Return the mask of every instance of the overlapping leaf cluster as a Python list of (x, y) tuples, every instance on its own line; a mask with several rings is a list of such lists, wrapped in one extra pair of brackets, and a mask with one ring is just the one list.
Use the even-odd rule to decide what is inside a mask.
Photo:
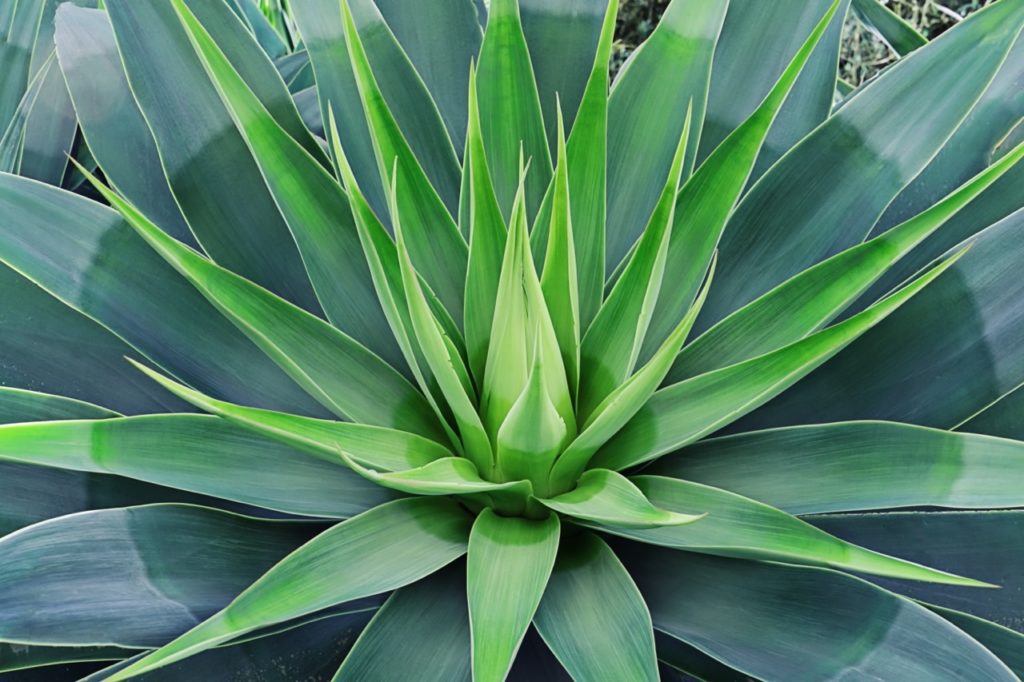
[[(107, 0), (104, 10), (62, 5), (51, 24), (55, 53), (36, 58), (13, 37), (30, 1), (8, 10), (4, 62), (25, 79), (4, 78), (0, 122), (9, 119), (0, 173), (0, 277), (5, 286), (0, 399), (0, 613), (0, 671), (115, 660), (87, 679), (214, 679), (225, 674), (364, 679), (656, 679), (684, 672), (705, 679), (833, 679), (853, 674), (882, 679), (1015, 680), (1024, 670), (1024, 637), (1012, 615), (1020, 595), (985, 589), (1002, 582), (1019, 592), (1024, 466), (1021, 414), (1024, 226), (1019, 183), (1023, 0), (1000, 0), (830, 109), (836, 88), (835, 44), (849, 2), (677, 1), (610, 88), (608, 72), (618, 3), (505, 0), (410, 4), (392, 0), (301, 0), (272, 8), (273, 27), (249, 0)], [(56, 143), (39, 136), (38, 99), (52, 76), (70, 114)], [(779, 23), (778, 44), (766, 57), (749, 48), (771, 22)]]

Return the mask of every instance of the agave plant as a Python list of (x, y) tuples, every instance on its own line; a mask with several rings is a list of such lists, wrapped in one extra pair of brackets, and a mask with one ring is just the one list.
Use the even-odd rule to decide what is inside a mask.
[[(54, 72), (64, 77), (82, 152), (51, 183), (0, 173), (0, 359), (0, 669), (48, 679), (623, 680), (693, 677), (709, 680), (1015, 680), (1024, 673), (1024, 511), (1024, 388), (1024, 215), (1020, 184), (1024, 0), (999, 0), (833, 105), (837, 43), (848, 1), (674, 0), (659, 26), (610, 85), (608, 76), (618, 2), (325, 0), (262, 3), (276, 20), (262, 24), (256, 3), (213, 0), (106, 0), (103, 10), (65, 4), (56, 12)], [(13, 158), (24, 160), (26, 138), (11, 105)]]

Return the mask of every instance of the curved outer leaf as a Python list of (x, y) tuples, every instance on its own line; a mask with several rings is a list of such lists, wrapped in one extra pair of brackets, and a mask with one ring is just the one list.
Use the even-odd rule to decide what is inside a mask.
[(394, 365), (401, 365), (401, 355), (388, 328), (361, 250), (349, 203), (340, 186), (314, 158), (277, 123), (232, 65), (208, 32), (182, 0), (171, 0), (195, 50), (236, 126), (243, 136), (281, 213), (295, 238), (321, 306), (332, 324)]
[[(130, 0), (110, 0), (106, 5), (132, 91), (152, 131), (169, 184), (199, 242), (213, 259), (309, 310), (320, 310), (291, 234), (280, 215), (252, 157), (193, 50), (169, 0), (141, 3)], [(232, 63), (244, 72), (246, 81), (297, 139), (306, 138), (309, 150), (316, 144), (301, 122), (286, 87), (262, 50), (224, 3), (190, 1), (190, 6), (208, 25), (217, 27), (217, 43), (231, 55)], [(178, 96), (183, 84), (190, 97)]]
[(681, 352), (670, 374), (672, 380), (677, 381), (732, 364), (776, 349), (800, 338), (827, 323), (851, 304), (905, 255), (940, 230), (947, 221), (980, 197), (1024, 157), (1024, 143), (927, 210), (867, 242), (850, 248), (791, 278), (719, 322)]
[(58, 7), (55, 38), (58, 58), (68, 86), (78, 120), (91, 152), (102, 168), (107, 179), (125, 196), (172, 236), (192, 246), (198, 245), (170, 190), (152, 134), (130, 90), (108, 17), (101, 11), (84, 9), (67, 2)]
[[(0, 259), (68, 305), (94, 319), (183, 380), (226, 399), (312, 414), (326, 413), (180, 277), (137, 238), (119, 216), (102, 205), (46, 185), (0, 173)], [(193, 352), (198, 343), (205, 351)]]
[[(77, 130), (77, 122), (67, 86), (55, 59), (51, 57), (45, 66), (41, 68), (37, 77), (40, 81), (31, 109), (25, 119), (21, 142), (19, 174), (51, 184), (60, 185), (65, 173)], [(49, 46), (45, 49), (52, 55), (53, 46), (51, 34)], [(53, 6), (47, 8), (51, 15), (51, 27)]]
[(445, 122), (456, 151), (461, 151), (464, 145), (467, 126), (467, 99), (466, 78), (471, 62), (477, 55), (482, 41), (481, 22), (486, 19), (480, 15), (472, 0), (459, 0), (436, 3), (431, 2), (409, 3), (402, 0), (373, 0), (380, 12), (429, 90)]
[(701, 553), (738, 558), (774, 561), (835, 568), (863, 573), (961, 586), (994, 587), (985, 583), (871, 551), (829, 535), (790, 515), (769, 506), (724, 490), (685, 481), (657, 476), (639, 476), (632, 479), (652, 503), (664, 509), (684, 513), (706, 513), (707, 517), (697, 523), (682, 526), (634, 530), (618, 527), (604, 527), (606, 531), (652, 544)]
[(770, 288), (819, 261), (863, 240), (888, 203), (931, 161), (973, 107), (1000, 66), (1024, 23), (1024, 6), (1008, 2), (975, 14), (934, 42), (910, 55), (876, 80), (794, 148), (757, 182), (737, 208), (720, 243), (720, 277), (697, 327), (702, 330)]
[(1000, 590), (964, 590), (944, 586), (871, 579), (889, 588), (916, 599), (966, 612), (1024, 633), (1024, 579), (1019, 569), (1024, 561), (1024, 511), (935, 512), (923, 513), (905, 512), (816, 516), (808, 517), (815, 525), (842, 538), (916, 561), (923, 561), (947, 570), (965, 572), (1000, 586)]
[(888, 422), (854, 422), (815, 426), (801, 426), (749, 433), (702, 441), (656, 462), (646, 473), (668, 476), (722, 488), (763, 502), (793, 514), (803, 514), (919, 506), (990, 508), (1024, 506), (1024, 443), (985, 436), (956, 433)]
[(866, 678), (950, 681), (966, 680), (1011, 682), (1015, 677), (998, 659), (972, 639), (928, 610), (858, 579), (826, 570), (783, 566), (688, 555), (662, 550), (636, 548), (626, 563), (650, 606), (655, 628), (692, 645), (744, 673), (769, 682)]
[(5, 615), (0, 625), (0, 640), (37, 644), (157, 646), (194, 625), (223, 606), (272, 565), (307, 539), (317, 525), (258, 520), (201, 507), (178, 505), (155, 505), (79, 513), (36, 524), (0, 539), (0, 601)]
[[(736, 426), (745, 430), (784, 425), (868, 419), (883, 419), (946, 428), (956, 426), (1024, 382), (1024, 356), (1018, 351), (1024, 343), (1024, 279), (1019, 276), (1024, 249), (1024, 209), (977, 235), (970, 251), (935, 285), (832, 361), (765, 408)], [(950, 399), (950, 387), (955, 387), (955, 399)]]
[(351, 418), (367, 424), (393, 426), (428, 435), (437, 435), (439, 429), (423, 396), (399, 373), (356, 341), (322, 320), (238, 275), (211, 262), (163, 233), (135, 208), (94, 179), (94, 185), (158, 254), (194, 285), (199, 292), (240, 329), (314, 398), (338, 416)]
[(738, 126), (705, 161), (675, 197), (672, 228), (666, 255), (666, 268), (672, 275), (672, 286), (661, 288), (657, 295), (657, 305), (651, 313), (651, 325), (644, 343), (644, 358), (649, 357), (659, 346), (683, 316), (698, 292), (728, 219), (748, 180), (762, 145), (776, 117), (840, 6), (842, 0), (834, 0), (775, 84), (749, 118)]
[(471, 652), (464, 571), (461, 563), (440, 571), (420, 581), (396, 591), (389, 599), (362, 633), (334, 678), (334, 682), (361, 682), (365, 680), (409, 680), (421, 678), (427, 673), (449, 682), (471, 682)]
[(552, 166), (538, 90), (520, 16), (519, 0), (494, 0), (491, 4), (478, 67), (478, 84), (482, 131), (499, 205), (505, 217), (510, 218), (519, 180), (519, 168), (521, 152), (530, 163), (530, 172), (526, 180), (527, 215), (531, 224), (552, 176)]
[(547, 644), (576, 680), (610, 679), (652, 682), (658, 680), (651, 617), (639, 591), (624, 567), (609, 547), (597, 537), (588, 533), (562, 544), (551, 576), (533, 622)]
[(513, 493), (524, 498), (529, 494), (530, 486), (524, 481), (497, 483), (482, 479), (470, 460), (460, 457), (451, 457), (439, 459), (411, 470), (391, 472), (378, 472), (363, 466), (354, 458), (343, 455), (346, 462), (359, 474), (381, 486), (415, 495), (470, 495), (484, 493), (494, 494)]
[(392, 497), (375, 485), (366, 484), (338, 461), (334, 465), (253, 435), (219, 418), (194, 415), (158, 415), (93, 421), (64, 421), (0, 426), (0, 459), (37, 465), (95, 473), (109, 473), (294, 514), (345, 518), (387, 501)]
[(928, 40), (913, 27), (894, 12), (877, 0), (853, 0), (852, 6), (858, 18), (898, 54), (903, 56), (926, 44)]
[(276, 565), (224, 609), (189, 632), (110, 677), (110, 682), (116, 682), (191, 656), (252, 630), (300, 616), (337, 604), (404, 586), (432, 573), (465, 553), (470, 517), (452, 501), (443, 499), (411, 498), (388, 503), (329, 529), (301, 547)]
[(117, 413), (102, 407), (85, 402), (61, 396), (3, 386), (0, 389), (0, 424), (56, 420), (61, 419), (97, 419), (120, 416)]
[(609, 470), (593, 469), (582, 474), (575, 489), (551, 498), (537, 500), (545, 506), (567, 516), (595, 523), (627, 528), (644, 528), (687, 524), (701, 519), (704, 514), (679, 514), (655, 507), (635, 485), (622, 475)]
[(46, 647), (0, 643), (0, 672), (8, 673), (12, 671), (26, 670), (54, 665), (92, 661), (115, 661), (132, 656), (136, 650), (113, 647)]
[(1024, 421), (1020, 417), (1024, 412), (1024, 384), (1006, 394), (956, 427), (960, 431), (989, 434), (996, 436), (1018, 440), (1024, 440)]
[[(697, 159), (698, 165), (736, 128), (755, 110), (780, 76), (815, 25), (828, 9), (832, 0), (812, 0), (796, 3), (764, 3), (759, 0), (730, 0), (729, 7), (715, 52), (706, 112)], [(829, 116), (832, 106), (841, 35), (848, 2), (844, 0), (806, 65), (768, 132), (751, 175), (756, 179), (781, 156)], [(771, 41), (763, 41), (764, 36), (771, 36)]]
[(332, 463), (339, 462), (340, 453), (347, 453), (386, 470), (402, 470), (422, 465), (451, 454), (446, 448), (435, 441), (408, 432), (364, 424), (315, 419), (296, 415), (244, 407), (213, 399), (177, 383), (142, 365), (135, 365), (149, 377), (175, 394), (202, 409), (230, 420), (250, 430), (288, 445), (303, 449)]
[(849, 320), (819, 332), (782, 349), (672, 385), (657, 392), (645, 406), (591, 460), (595, 466), (618, 469), (644, 462), (696, 440), (725, 426), (788, 388), (826, 361), (889, 315), (956, 262), (957, 256), (936, 267), (911, 284)]
[(30, 80), (30, 61), (44, 3), (40, 2), (21, 2), (5, 5), (0, 16), (0, 55), (0, 63), (3, 67), (4, 78), (0, 80), (0, 129), (6, 130), (17, 109)]
[(559, 543), (560, 525), (557, 515), (551, 515), (544, 521), (498, 516), (488, 507), (476, 518), (470, 535), (467, 559), (467, 583), (472, 652), (473, 678), (475, 682), (500, 682), (505, 679), (542, 597), (554, 564)]
[(961, 630), (972, 637), (1001, 659), (1019, 678), (1024, 674), (1024, 634), (973, 616), (949, 609), (924, 604), (930, 609), (952, 623)]
[(609, 103), (608, 194), (606, 269), (610, 273), (624, 257), (647, 223), (657, 203), (684, 125), (688, 102), (692, 102), (692, 123), (682, 177), (688, 177), (693, 167), (703, 122), (713, 56), (729, 0), (673, 0), (654, 32), (622, 69), (612, 89)]
[(684, 642), (655, 629), (655, 640), (659, 662), (663, 680), (674, 682), (691, 682), (691, 677), (704, 682), (736, 682), (741, 679), (740, 673)]

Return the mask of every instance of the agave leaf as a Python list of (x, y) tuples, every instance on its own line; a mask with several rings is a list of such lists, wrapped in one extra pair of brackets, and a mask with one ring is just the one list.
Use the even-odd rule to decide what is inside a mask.
[(0, 65), (5, 76), (0, 83), (0, 129), (6, 130), (16, 111), (33, 73), (30, 69), (32, 53), (44, 5), (40, 2), (26, 2), (5, 6), (4, 22), (0, 22), (4, 27), (4, 40), (0, 41)]
[[(956, 679), (968, 669), (972, 678), (1008, 682), (1014, 677), (997, 658), (966, 635), (922, 607), (862, 580), (827, 570), (704, 557), (652, 548), (637, 548), (626, 563), (651, 609), (654, 627), (705, 652), (746, 675), (768, 680), (792, 680), (805, 676), (811, 666), (824, 680), (852, 674), (885, 678), (895, 674), (912, 679)], [(876, 635), (866, 644), (865, 633)], [(764, 632), (776, 633), (768, 642)]]
[(673, 226), (677, 193), (689, 138), (692, 110), (691, 103), (662, 194), (648, 224), (621, 274), (583, 339), (580, 350), (580, 381), (578, 411), (581, 417), (588, 418), (599, 404), (633, 372), (661, 289)]
[(647, 472), (719, 487), (756, 499), (794, 514), (806, 514), (920, 506), (970, 508), (1024, 507), (1024, 494), (1019, 483), (1024, 475), (1024, 443), (973, 434), (957, 433), (889, 422), (851, 422), (827, 425), (791, 427), (706, 440), (658, 461)]
[(32, 80), (13, 114), (11, 121), (0, 138), (0, 171), (10, 173), (16, 173), (20, 171), (22, 153), (24, 145), (25, 128), (40, 92), (44, 78), (50, 67), (50, 63), (46, 62), (38, 74)]
[(912, 26), (898, 15), (877, 0), (852, 0), (852, 7), (858, 18), (889, 46), (902, 57), (921, 47), (929, 41)]
[(704, 288), (691, 309), (647, 364), (607, 397), (597, 408), (585, 424), (579, 436), (562, 452), (551, 471), (551, 483), (556, 490), (570, 485), (580, 475), (593, 455), (631, 419), (648, 401), (665, 378), (672, 363), (697, 317), (712, 281), (715, 264), (713, 259)]
[[(362, 633), (334, 677), (332, 682), (359, 682), (370, 679), (393, 680), (408, 680), (420, 678), (428, 670), (442, 679), (457, 682), (469, 681), (471, 654), (464, 567), (458, 565), (444, 569), (416, 583), (399, 589), (391, 596)], [(401, 642), (401, 656), (395, 653), (395, 642)]]
[(332, 463), (339, 463), (339, 450), (384, 470), (402, 470), (420, 466), (438, 459), (451, 456), (450, 452), (437, 442), (408, 432), (363, 424), (315, 419), (289, 414), (245, 407), (214, 399), (175, 382), (140, 364), (134, 363), (145, 374), (168, 390), (201, 409), (225, 418), (241, 426), (288, 445), (300, 448)]
[(673, 0), (653, 33), (622, 69), (612, 89), (609, 103), (608, 174), (608, 199), (606, 268), (609, 272), (622, 261), (650, 218), (665, 183), (688, 110), (693, 118), (682, 175), (688, 177), (693, 167), (704, 114), (713, 56), (728, 4), (722, 0)]
[(529, 247), (527, 233), (524, 174), (521, 181), (505, 247), (493, 317), (491, 337), (481, 394), (481, 413), (488, 432), (494, 436), (527, 385), (537, 352), (547, 394), (570, 432), (575, 433), (576, 425), (571, 396), (558, 342)]
[(467, 558), (467, 587), (472, 648), (473, 679), (477, 682), (501, 682), (507, 675), (529, 625), (540, 602), (553, 567), (559, 542), (560, 526), (557, 515), (551, 515), (544, 521), (499, 516), (490, 509), (485, 509), (476, 519), (470, 534)]
[[(971, 249), (946, 276), (898, 314), (780, 398), (736, 426), (749, 430), (785, 425), (871, 419), (907, 422), (942, 428), (953, 428), (1024, 382), (1024, 356), (1019, 352), (1024, 339), (1024, 310), (1020, 307), (1024, 286), (1019, 270), (1024, 252), (1024, 211), (1019, 211), (974, 237)], [(956, 400), (951, 399), (949, 386), (956, 386)]]
[(656, 507), (644, 496), (643, 492), (621, 474), (606, 469), (593, 469), (584, 473), (573, 490), (550, 498), (537, 500), (542, 504), (559, 513), (587, 522), (625, 528), (647, 528), (688, 524), (702, 519), (704, 514), (679, 514)]
[(997, 656), (1020, 678), (1024, 674), (1024, 634), (1011, 629), (971, 615), (950, 609), (924, 604), (928, 608), (960, 629)]
[(688, 308), (696, 294), (729, 217), (747, 182), (771, 126), (841, 4), (841, 0), (834, 0), (757, 109), (718, 146), (685, 185), (675, 200), (678, 219), (671, 229), (666, 268), (672, 275), (672, 285), (661, 289), (646, 340), (643, 358), (652, 354)]
[(77, 129), (75, 113), (60, 67), (52, 56), (52, 41), (48, 48), (51, 56), (37, 75), (39, 82), (21, 132), (21, 145), (18, 171), (20, 175), (58, 186), (65, 174)]
[[(720, 242), (719, 278), (697, 327), (701, 331), (779, 283), (819, 261), (863, 240), (890, 201), (927, 165), (970, 111), (1001, 64), (1024, 23), (1024, 7), (1014, 3), (987, 7), (893, 66), (795, 147), (757, 182), (737, 207)], [(850, 144), (859, 148), (858, 154), (849, 154)], [(786, 197), (784, 210), (777, 200)]]
[(81, 8), (67, 2), (57, 9), (55, 36), (57, 54), (83, 135), (108, 180), (123, 195), (172, 236), (192, 246), (198, 246), (170, 190), (153, 136), (132, 94), (121, 62), (108, 16), (100, 11)]
[(563, 116), (559, 107), (557, 119), (557, 162), (553, 184), (551, 218), (548, 241), (541, 279), (541, 286), (559, 346), (571, 393), (575, 394), (579, 376), (580, 330), (577, 267), (570, 203), (570, 186)]
[(306, 152), (274, 119), (236, 71), (205, 28), (182, 0), (172, 0), (179, 17), (220, 96), (255, 159), (276, 203), (296, 240), (320, 303), (332, 324), (393, 364), (401, 364), (401, 355), (388, 329), (359, 245), (359, 238), (351, 217), (351, 209), (341, 189), (320, 163)]
[(1007, 392), (987, 406), (959, 424), (955, 428), (959, 431), (984, 434), (1024, 441), (1024, 425), (1019, 418), (1024, 398), (1024, 384)]
[(483, 493), (501, 495), (517, 495), (523, 497), (529, 494), (530, 486), (524, 481), (504, 483), (495, 483), (481, 479), (476, 468), (469, 459), (458, 457), (449, 457), (436, 460), (417, 468), (404, 471), (379, 472), (361, 465), (358, 460), (342, 452), (341, 456), (350, 467), (364, 477), (384, 487), (410, 494), (427, 496), (440, 495), (470, 495)]
[(929, 603), (957, 609), (1017, 630), (1024, 597), (1021, 573), (1018, 568), (1024, 555), (1024, 511), (902, 512), (808, 516), (808, 520), (827, 532), (877, 551), (890, 553), (912, 561), (923, 561), (945, 570), (974, 576), (1000, 586), (1000, 590), (964, 590), (939, 584), (899, 582), (881, 578), (871, 580), (907, 596)]
[(388, 494), (352, 475), (337, 461), (329, 463), (254, 435), (217, 417), (170, 414), (113, 419), (61, 421), (0, 425), (0, 459), (16, 462), (94, 473), (108, 473), (293, 514), (345, 518), (392, 499)]
[(290, 49), (281, 34), (275, 29), (268, 18), (257, 5), (255, 0), (237, 0), (242, 11), (241, 17), (249, 24), (249, 28), (264, 51), (272, 58), (278, 58), (284, 56)]
[[(609, 79), (610, 61), (619, 0), (609, 0), (596, 53), (577, 116), (567, 143), (567, 168), (573, 169), (569, 173), (569, 194), (573, 220), (573, 239), (576, 262), (580, 334), (590, 325), (604, 297), (605, 273), (605, 220), (607, 197), (607, 150)], [(554, 192), (557, 182), (549, 187), (531, 234), (531, 242), (536, 261), (548, 242)]]
[(466, 456), (470, 458), (477, 468), (489, 475), (494, 463), (491, 445), (483, 424), (476, 410), (476, 395), (461, 357), (453, 346), (446, 342), (446, 336), (430, 309), (417, 273), (413, 267), (405, 239), (405, 232), (397, 202), (398, 189), (396, 185), (391, 188), (393, 217), (397, 240), (397, 248), (403, 284), (410, 317), (417, 342), (456, 420)]
[(639, 476), (631, 479), (652, 504), (671, 511), (686, 514), (707, 513), (699, 523), (650, 529), (632, 529), (602, 524), (603, 530), (647, 543), (694, 552), (744, 559), (775, 561), (833, 568), (895, 578), (974, 587), (995, 587), (990, 584), (872, 551), (830, 535), (799, 519), (767, 505), (721, 489), (681, 480), (658, 476)]
[[(250, 152), (194, 50), (170, 0), (139, 3), (132, 0), (109, 0), (106, 5), (131, 90), (152, 132), (171, 189), (199, 243), (214, 261), (316, 314), (320, 308), (294, 240), (271, 195)], [(320, 154), (318, 145), (302, 124), (286, 87), (261, 48), (224, 3), (189, 0), (189, 7), (215, 33), (214, 39), (229, 55), (233, 67), (243, 72), (246, 82), (296, 139), (304, 139), (307, 151)], [(189, 97), (180, 96), (184, 88)]]
[[(0, 269), (5, 291), (12, 297), (18, 292), (26, 306), (35, 305), (40, 309), (26, 308), (26, 328), (40, 332), (49, 328), (47, 344), (32, 345), (12, 358), (39, 357), (49, 369), (43, 376), (68, 377), (68, 371), (51, 367), (63, 355), (80, 364), (97, 357), (112, 380), (128, 366), (117, 358), (131, 353), (131, 346), (195, 387), (232, 401), (320, 416), (328, 414), (179, 275), (147, 246), (115, 212), (82, 197), (26, 179), (0, 174), (0, 212), (9, 219), (0, 222), (0, 260), (90, 320), (63, 311), (63, 307), (5, 268)], [(69, 394), (125, 412), (145, 412), (183, 409), (134, 386), (126, 396), (111, 396), (104, 388), (107, 376), (100, 373), (97, 386), (84, 386), (77, 381)], [(54, 327), (42, 324), (37, 317), (51, 314)], [(20, 348), (13, 331), (2, 335)], [(126, 341), (122, 344), (99, 325)], [(129, 387), (133, 382), (120, 380), (120, 387)], [(55, 391), (57, 387), (49, 383), (43, 390)], [(95, 351), (85, 341), (96, 343)]]
[(461, 323), (464, 305), (463, 298), (467, 257), (467, 246), (449, 212), (431, 183), (402, 133), (378, 85), (347, 0), (342, 0), (346, 41), (353, 70), (370, 130), (380, 174), (386, 185), (391, 183), (389, 174), (397, 167), (395, 183), (403, 187), (398, 199), (411, 256), (417, 268), (457, 323)]
[(681, 352), (669, 375), (670, 380), (676, 382), (769, 352), (795, 341), (827, 323), (856, 300), (895, 263), (941, 228), (947, 221), (980, 195), (1024, 157), (1024, 143), (929, 209), (871, 240), (840, 253), (793, 277), (719, 322)]
[(481, 128), (476, 69), (471, 67), (469, 80), (468, 128), (465, 158), (463, 195), (466, 206), (464, 226), (470, 241), (470, 249), (466, 280), (464, 325), (470, 369), (477, 380), (482, 381), (486, 364), (502, 262), (507, 236), (507, 231), (496, 196), (489, 169)]
[(526, 219), (532, 222), (551, 177), (551, 160), (537, 86), (528, 48), (524, 34), (517, 0), (495, 0), (491, 3), (478, 66), (478, 85), (482, 132), (499, 206), (510, 221), (520, 180), (518, 171), (520, 155), (524, 153), (531, 164), (531, 173), (526, 179)]
[(117, 413), (100, 406), (66, 397), (4, 386), (0, 388), (0, 424), (68, 419), (97, 419), (120, 416)]
[(199, 291), (319, 402), (339, 416), (357, 419), (362, 423), (393, 426), (432, 436), (439, 436), (439, 429), (423, 396), (396, 371), (354, 340), (325, 322), (235, 274), (216, 265), (169, 237), (133, 207), (90, 176), (95, 186), (158, 253), (193, 284)]
[(626, 426), (614, 436), (594, 458), (594, 465), (607, 468), (620, 469), (646, 461), (690, 443), (732, 422), (780, 393), (826, 361), (900, 307), (955, 263), (965, 252), (960, 252), (891, 296), (852, 318), (771, 353), (672, 385), (657, 392)]
[[(80, 513), (40, 523), (0, 539), (0, 600), (5, 615), (0, 627), (0, 640), (27, 644), (156, 647), (223, 606), (264, 571), (308, 539), (316, 524), (260, 520), (197, 506), (160, 504)], [(40, 561), (49, 561), (48, 571), (29, 570)], [(150, 575), (160, 575), (158, 586), (151, 582)], [(63, 557), (59, 564), (52, 561), (54, 555)]]
[(641, 595), (629, 574), (609, 547), (597, 536), (587, 533), (561, 544), (555, 566), (534, 620), (537, 630), (574, 679), (614, 679), (652, 682), (658, 680), (651, 617)]
[(108, 678), (112, 682), (117, 682), (194, 655), (245, 633), (341, 603), (404, 586), (432, 573), (465, 553), (470, 517), (453, 501), (441, 498), (408, 498), (388, 503), (335, 526), (314, 538), (278, 563), (222, 610), (193, 629)]
[(96, 661), (117, 661), (134, 655), (137, 650), (115, 647), (47, 647), (0, 643), (0, 672), (24, 671), (47, 666)]

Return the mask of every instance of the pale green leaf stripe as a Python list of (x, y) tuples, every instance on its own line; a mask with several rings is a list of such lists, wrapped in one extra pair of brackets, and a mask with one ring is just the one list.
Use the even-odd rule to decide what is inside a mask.
[(796, 341), (830, 321), (860, 297), (895, 263), (934, 233), (1024, 158), (1023, 143), (929, 209), (867, 242), (855, 246), (793, 277), (719, 322), (682, 350), (668, 376), (673, 383), (769, 352)]
[(1024, 442), (888, 422), (852, 422), (773, 429), (702, 441), (658, 461), (647, 471), (723, 488), (766, 503), (793, 514), (804, 514), (922, 506), (982, 509), (1024, 507)]
[(763, 144), (779, 112), (841, 4), (841, 0), (834, 0), (757, 109), (722, 142), (701, 165), (679, 193), (676, 208), (678, 219), (672, 229), (666, 268), (672, 275), (672, 285), (662, 288), (641, 357), (646, 357), (653, 353), (682, 316), (697, 293), (706, 270), (731, 213), (749, 179)]
[(403, 470), (416, 467), (452, 455), (445, 447), (434, 441), (408, 432), (364, 424), (318, 419), (237, 405), (211, 398), (174, 381), (140, 364), (132, 362), (143, 372), (171, 392), (199, 408), (227, 419), (241, 426), (288, 445), (302, 449), (333, 463), (339, 463), (341, 451), (384, 470)]
[(724, 0), (673, 0), (651, 37), (636, 51), (617, 77), (609, 98), (608, 157), (608, 196), (606, 269), (610, 272), (622, 261), (648, 221), (667, 176), (676, 143), (682, 130), (688, 102), (693, 101), (693, 119), (683, 177), (688, 177), (693, 167), (704, 117), (713, 56), (728, 5)]
[(620, 469), (647, 461), (692, 442), (736, 420), (790, 387), (892, 313), (956, 262), (965, 251), (961, 251), (894, 294), (848, 320), (771, 353), (672, 385), (657, 392), (632, 420), (595, 455), (594, 466)]
[(559, 543), (560, 525), (557, 515), (550, 515), (545, 521), (499, 516), (490, 509), (486, 509), (477, 517), (470, 534), (467, 559), (467, 587), (472, 645), (472, 666), (474, 682), (502, 682), (506, 677), (542, 597), (554, 564)]
[(453, 501), (441, 498), (409, 498), (388, 503), (335, 526), (321, 534), (286, 557), (220, 612), (175, 640), (109, 677), (109, 682), (124, 680), (199, 653), (242, 634), (348, 601), (404, 586), (432, 573), (465, 553), (471, 518)]
[(550, 476), (553, 487), (568, 486), (577, 479), (594, 453), (612, 437), (643, 407), (661, 384), (700, 311), (712, 282), (715, 264), (713, 259), (705, 286), (697, 300), (662, 346), (646, 365), (606, 398), (595, 410), (579, 435), (561, 454), (552, 469)]
[(479, 96), (482, 130), (499, 205), (505, 218), (510, 218), (519, 180), (519, 162), (521, 150), (531, 164), (530, 175), (526, 178), (527, 214), (531, 223), (552, 177), (551, 158), (536, 81), (520, 18), (517, 0), (494, 0), (491, 5), (481, 50), (478, 70)]
[(464, 306), (464, 287), (468, 254), (468, 247), (451, 215), (427, 177), (402, 133), (379, 88), (371, 68), (347, 0), (342, 0), (343, 17), (347, 47), (374, 147), (379, 172), (385, 187), (392, 185), (391, 172), (397, 168), (395, 183), (401, 187), (399, 201), (411, 256), (417, 269), (454, 319), (461, 325)]
[(681, 480), (657, 476), (639, 476), (631, 479), (654, 505), (681, 513), (707, 513), (706, 517), (698, 522), (681, 526), (644, 529), (602, 526), (605, 531), (651, 544), (707, 554), (746, 559), (775, 561), (833, 568), (895, 578), (974, 587), (994, 587), (988, 584), (868, 550), (839, 539), (775, 508), (725, 490)]
[(53, 421), (0, 426), (0, 459), (29, 464), (94, 473), (115, 474), (152, 483), (295, 514), (345, 518), (387, 501), (393, 497), (351, 473), (338, 458), (329, 463), (255, 435), (218, 417), (198, 415), (168, 414), (113, 419)]
[(440, 439), (444, 436), (423, 396), (401, 375), (378, 357), (336, 328), (241, 277), (209, 261), (167, 235), (129, 204), (87, 174), (101, 193), (125, 218), (128, 223), (170, 264), (191, 282), (219, 311), (227, 317), (316, 400), (339, 416), (352, 418), (363, 423), (400, 428)]
[(662, 285), (673, 226), (677, 192), (681, 178), (692, 118), (691, 102), (661, 196), (647, 225), (625, 267), (581, 342), (580, 355), (580, 381), (577, 411), (582, 418), (588, 418), (599, 404), (632, 373), (641, 350)]
[(588, 533), (562, 543), (555, 566), (533, 622), (544, 641), (575, 680), (628, 680), (632, 682), (655, 682), (659, 679), (651, 618), (642, 596), (629, 574), (610, 548), (596, 536)]
[(209, 34), (182, 0), (171, 0), (197, 54), (258, 165), (272, 195), (296, 241), (319, 301), (331, 323), (393, 364), (400, 366), (402, 359), (377, 299), (352, 218), (350, 207), (341, 189), (320, 163), (284, 130), (250, 89)]
[(681, 525), (700, 520), (704, 514), (680, 514), (664, 510), (653, 505), (635, 485), (622, 475), (606, 469), (593, 469), (584, 473), (573, 490), (551, 498), (537, 500), (545, 506), (564, 515), (594, 523), (627, 528), (640, 528)]
[(404, 471), (386, 472), (378, 472), (361, 465), (356, 459), (343, 454), (345, 461), (359, 474), (383, 487), (415, 495), (470, 495), (483, 493), (516, 492), (525, 497), (531, 487), (524, 481), (497, 483), (482, 479), (470, 460), (462, 457), (449, 457), (436, 460), (417, 468)]
[(465, 206), (464, 227), (470, 241), (465, 294), (465, 309), (464, 322), (469, 368), (480, 385), (483, 380), (505, 245), (507, 237), (507, 229), (498, 204), (488, 164), (481, 128), (476, 68), (470, 70), (467, 137), (463, 184)]
[(877, 0), (853, 0), (852, 7), (859, 19), (901, 56), (905, 55), (926, 44), (929, 40), (901, 17)]

